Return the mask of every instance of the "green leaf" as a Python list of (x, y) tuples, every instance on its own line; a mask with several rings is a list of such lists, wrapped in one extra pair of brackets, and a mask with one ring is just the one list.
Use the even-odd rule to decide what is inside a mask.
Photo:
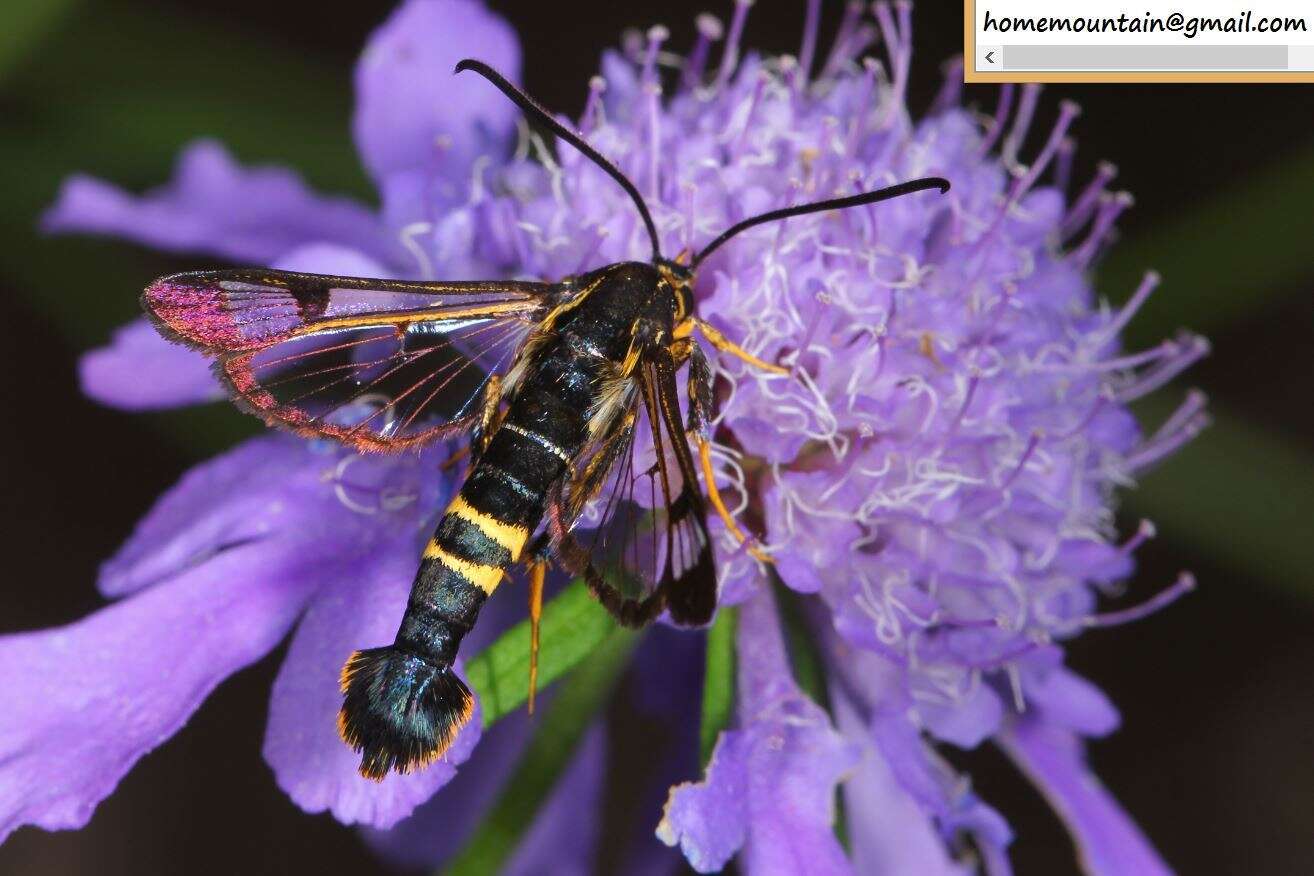
[[(590, 594), (583, 582), (576, 580), (543, 606), (540, 633), (539, 685), (544, 688), (585, 660), (599, 648), (621, 634), (623, 630)], [(479, 696), (485, 728), (527, 703), (530, 645), (530, 624), (527, 619), (506, 632), (495, 642), (468, 662), (465, 667), (467, 679)]]
[(708, 763), (721, 732), (729, 726), (734, 710), (736, 662), (736, 635), (738, 627), (738, 608), (724, 607), (719, 610), (715, 623), (707, 633), (700, 730), (700, 750), (701, 764), (705, 767)]
[(32, 55), (42, 42), (66, 20), (71, 12), (80, 4), (80, 0), (6, 0), (0, 7), (0, 81), (4, 80), (11, 71)]
[(613, 625), (611, 635), (574, 670), (558, 692), (516, 769), (477, 831), (464, 848), (441, 872), (453, 876), (472, 876), (498, 873), (515, 848), (571, 759), (582, 737), (610, 695), (639, 640), (638, 633)]
[(1307, 147), (1285, 160), (1275, 162), (1198, 204), (1184, 205), (1151, 232), (1127, 239), (1113, 248), (1099, 272), (1099, 289), (1113, 300), (1124, 300), (1132, 292), (1147, 269), (1152, 268), (1164, 276), (1163, 285), (1127, 329), (1128, 343), (1136, 347), (1151, 345), (1172, 334), (1183, 323), (1202, 331), (1223, 326), (1254, 310), (1267, 298), (1291, 291), (1297, 282), (1314, 277), (1314, 252), (1306, 223), (1291, 219), (1306, 215), (1314, 198), (1314, 149)]
[(826, 687), (826, 671), (819, 647), (806, 623), (805, 614), (807, 610), (802, 597), (783, 583), (778, 576), (773, 575), (773, 592), (778, 605), (792, 670), (800, 689), (816, 703), (829, 712), (829, 693)]
[[(1128, 509), (1153, 520), (1160, 531), (1247, 576), (1266, 579), (1306, 598), (1314, 598), (1314, 539), (1305, 536), (1314, 520), (1314, 460), (1272, 434), (1250, 424), (1217, 405), (1210, 406), (1214, 424), (1196, 440), (1146, 475), (1138, 489), (1127, 494)], [(1137, 405), (1147, 423), (1163, 421), (1172, 411), (1166, 399), (1154, 398)]]

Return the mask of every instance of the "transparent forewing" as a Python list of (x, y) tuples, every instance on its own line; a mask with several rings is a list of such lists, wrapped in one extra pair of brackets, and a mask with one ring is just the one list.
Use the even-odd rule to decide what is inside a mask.
[[(574, 541), (604, 583), (626, 601), (649, 600), (656, 611), (669, 602), (675, 620), (688, 623), (706, 623), (715, 601), (715, 580), (703, 504), (686, 437), (680, 423), (673, 382), (665, 380), (657, 364), (642, 364), (631, 414), (607, 440), (601, 441), (585, 465), (566, 505)], [(669, 400), (663, 387), (669, 386)]]
[(313, 437), (331, 437), (366, 450), (391, 450), (414, 446), (467, 429), (484, 411), (485, 392), (493, 375), (507, 372), (528, 333), (542, 320), (553, 286), (525, 283), (414, 283), (263, 271), (228, 271), (178, 275), (158, 281), (149, 288), (144, 299), (148, 311), (173, 334), (218, 358), (218, 371), (237, 399), (269, 422)]
[(255, 269), (181, 273), (156, 280), (143, 294), (142, 306), (166, 333), (211, 353), (257, 349), (302, 332), (314, 324), (387, 314), (433, 315), (438, 317), (465, 312), (508, 314), (534, 308), (555, 288), (547, 284), (520, 282), (418, 282), (360, 278)]

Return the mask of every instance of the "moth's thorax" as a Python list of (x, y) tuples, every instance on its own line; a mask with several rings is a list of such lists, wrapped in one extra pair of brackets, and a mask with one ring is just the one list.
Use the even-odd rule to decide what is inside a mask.
[(669, 337), (676, 322), (686, 314), (691, 298), (680, 290), (680, 280), (663, 265), (640, 262), (622, 262), (576, 277), (570, 281), (580, 300), (556, 323), (556, 329), (587, 342), (608, 358), (619, 362), (629, 350), (633, 326), (641, 323)]

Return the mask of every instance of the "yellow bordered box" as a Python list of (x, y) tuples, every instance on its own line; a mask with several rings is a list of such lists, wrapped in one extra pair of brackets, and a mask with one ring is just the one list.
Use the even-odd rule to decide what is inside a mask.
[(964, 78), (967, 83), (1009, 82), (1186, 83), (1314, 82), (1314, 5), (1307, 0), (1140, 0), (1079, 0), (1057, 4), (1043, 0), (964, 0)]

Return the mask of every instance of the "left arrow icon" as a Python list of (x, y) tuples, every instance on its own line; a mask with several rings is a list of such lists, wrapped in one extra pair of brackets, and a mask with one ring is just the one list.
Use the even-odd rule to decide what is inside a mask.
[(994, 60), (993, 56), (995, 51), (991, 50), (993, 51), (988, 52), (985, 57), (987, 62), (993, 64)]

